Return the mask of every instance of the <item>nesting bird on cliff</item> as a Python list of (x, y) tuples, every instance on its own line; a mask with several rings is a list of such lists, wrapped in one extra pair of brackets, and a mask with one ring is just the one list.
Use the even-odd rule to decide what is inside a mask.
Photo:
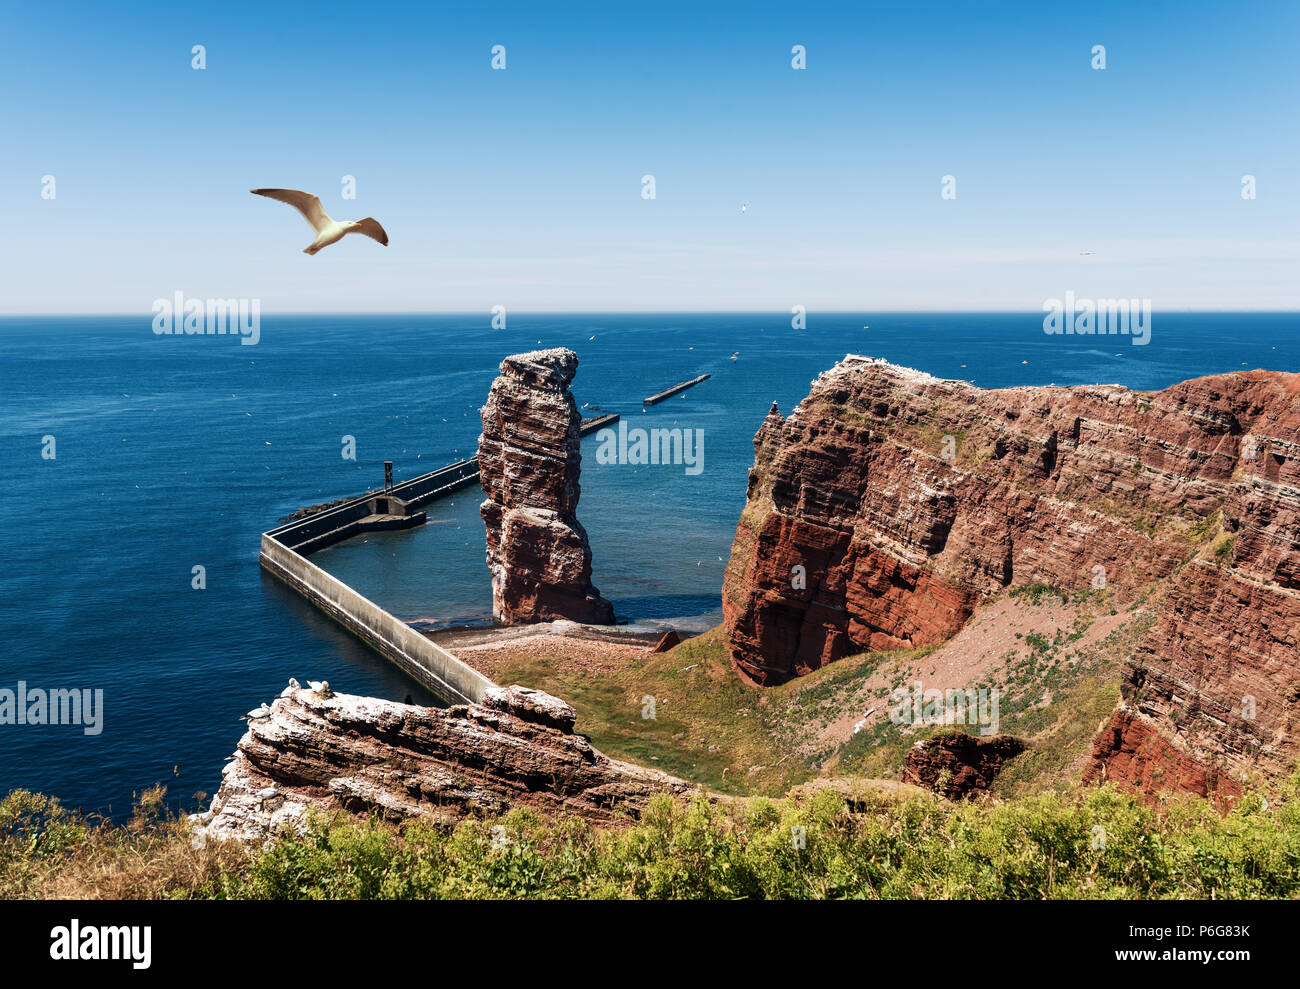
[(271, 786), (258, 791), (256, 795), (257, 805), (257, 809), (262, 810), (268, 802), (281, 798), (282, 795), (277, 786)]
[(324, 210), (319, 198), (313, 194), (289, 189), (265, 188), (250, 190), (251, 193), (289, 204), (299, 211), (316, 233), (316, 240), (302, 251), (313, 256), (325, 247), (337, 242), (350, 233), (360, 233), (375, 240), (384, 246), (388, 246), (388, 237), (382, 226), (372, 216), (356, 221), (334, 221)]
[(334, 695), (331, 689), (328, 681), (308, 681), (309, 686), (313, 692), (324, 698), (328, 698)]
[(246, 720), (250, 721), (257, 720), (261, 720), (269, 717), (271, 713), (271, 709), (264, 702), (255, 709), (242, 716), (240, 720)]

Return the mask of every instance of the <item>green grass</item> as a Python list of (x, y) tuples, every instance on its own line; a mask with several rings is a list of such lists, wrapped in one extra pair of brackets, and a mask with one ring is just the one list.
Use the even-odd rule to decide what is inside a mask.
[(1267, 805), (1252, 795), (1223, 818), (1205, 801), (1187, 797), (1155, 808), (1107, 788), (1005, 801), (955, 805), (918, 792), (868, 786), (826, 787), (800, 800), (759, 798), (718, 803), (656, 797), (639, 821), (602, 828), (573, 817), (548, 818), (525, 810), (445, 828), (415, 819), (399, 827), (335, 814), (317, 814), (304, 835), (281, 834), (265, 846), (225, 844), (194, 849), (186, 821), (154, 816), (121, 829), (82, 822), (49, 799), (16, 791), (0, 803), (0, 897), (30, 899), (50, 896), (257, 899), (887, 898), (1031, 899), (1050, 898), (1292, 898), (1300, 896), (1300, 778)]
[[(610, 756), (666, 771), (721, 794), (776, 796), (819, 775), (836, 754), (835, 748), (804, 752), (809, 731), (855, 713), (847, 708), (857, 686), (881, 667), (926, 656), (932, 649), (850, 656), (783, 685), (759, 689), (744, 682), (731, 668), (722, 628), (716, 628), (665, 653), (647, 656), (634, 666), (610, 672), (589, 673), (561, 668), (563, 641), (526, 659), (514, 659), (496, 672), (499, 682), (525, 684), (565, 698), (578, 712), (577, 730), (589, 736), (598, 749)], [(642, 718), (645, 697), (654, 697), (655, 718)]]

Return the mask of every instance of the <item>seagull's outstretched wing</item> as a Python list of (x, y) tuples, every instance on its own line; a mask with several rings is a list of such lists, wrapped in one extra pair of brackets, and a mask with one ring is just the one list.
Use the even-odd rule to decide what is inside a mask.
[(384, 246), (388, 246), (388, 237), (385, 231), (378, 221), (371, 217), (367, 217), (357, 222), (357, 226), (353, 232), (361, 233), (375, 240)]
[(324, 210), (320, 200), (316, 195), (297, 190), (268, 188), (250, 190), (251, 193), (267, 197), (291, 205), (301, 213), (317, 234), (333, 222)]

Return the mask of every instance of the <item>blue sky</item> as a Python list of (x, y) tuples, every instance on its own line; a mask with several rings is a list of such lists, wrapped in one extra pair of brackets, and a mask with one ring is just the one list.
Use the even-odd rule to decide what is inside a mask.
[[(190, 296), (261, 298), (263, 311), (679, 310), (900, 309), (1039, 310), (1045, 299), (1064, 296), (1150, 298), (1158, 309), (1300, 309), (1299, 4), (1281, 3), (582, 4), (214, 4), (203, 14), (173, 4), (6, 6), (0, 13), (0, 190), (10, 233), (0, 244), (0, 312), (142, 312), (179, 289)], [(310, 229), (289, 207), (247, 194), (260, 185), (313, 190), (335, 218), (378, 217), (392, 238), (388, 249), (354, 236), (309, 258)], [(1258, 199), (1241, 199), (1242, 175), (1256, 175)], [(792, 45), (806, 45), (807, 69), (791, 69)], [(940, 198), (941, 176), (956, 176), (957, 199)], [(494, 44), (506, 46), (507, 70), (490, 69)], [(340, 198), (342, 176), (356, 176), (357, 200)], [(1089, 66), (1094, 44), (1106, 45), (1106, 70)], [(642, 175), (656, 176), (656, 199), (641, 198)], [(194, 44), (206, 46), (206, 69), (190, 68)], [(55, 176), (56, 199), (41, 198), (42, 176)]]

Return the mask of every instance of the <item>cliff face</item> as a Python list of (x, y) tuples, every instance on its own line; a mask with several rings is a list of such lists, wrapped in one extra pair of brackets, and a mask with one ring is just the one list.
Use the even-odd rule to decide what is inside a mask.
[(1115, 758), (1127, 733), (1154, 730), (1197, 766), (1274, 773), (1295, 765), (1300, 705), (1300, 375), (1258, 371), (1194, 379), (1155, 393), (1136, 393), (1117, 386), (985, 389), (851, 356), (815, 381), (810, 394), (788, 418), (770, 413), (755, 438), (756, 459), (724, 584), (723, 605), (733, 662), (742, 674), (760, 684), (778, 683), (855, 652), (934, 645), (954, 635), (981, 601), (1012, 587), (1043, 582), (1072, 592), (1104, 587), (1118, 607), (1129, 604), (1157, 581), (1169, 585), (1160, 614), (1123, 671), (1126, 709), (1097, 742), (1096, 761), (1122, 784), (1152, 787), (1138, 761)]
[(487, 558), (492, 579), (494, 616), (500, 623), (515, 624), (565, 619), (594, 624), (613, 624), (613, 608), (591, 583), (591, 555), (586, 532), (575, 517), (580, 491), (579, 412), (568, 388), (579, 363), (573, 351), (559, 348), (508, 356), (502, 363), (483, 410), (478, 454), (481, 482), (486, 498), (481, 507), (487, 535)]
[(252, 720), (224, 774), (210, 810), (195, 820), (201, 834), (216, 838), (260, 839), (282, 826), (301, 824), (310, 808), (342, 809), (395, 820), (418, 815), (451, 824), (476, 813), (498, 814), (516, 805), (576, 813), (593, 820), (608, 821), (623, 813), (635, 818), (655, 792), (694, 793), (689, 784), (664, 774), (608, 759), (573, 731), (575, 713), (565, 702), (544, 693), (515, 686), (491, 690), (482, 705), (463, 705), (447, 709), (426, 708), (355, 695), (334, 694), (326, 698), (305, 688), (287, 687), (266, 718)]

